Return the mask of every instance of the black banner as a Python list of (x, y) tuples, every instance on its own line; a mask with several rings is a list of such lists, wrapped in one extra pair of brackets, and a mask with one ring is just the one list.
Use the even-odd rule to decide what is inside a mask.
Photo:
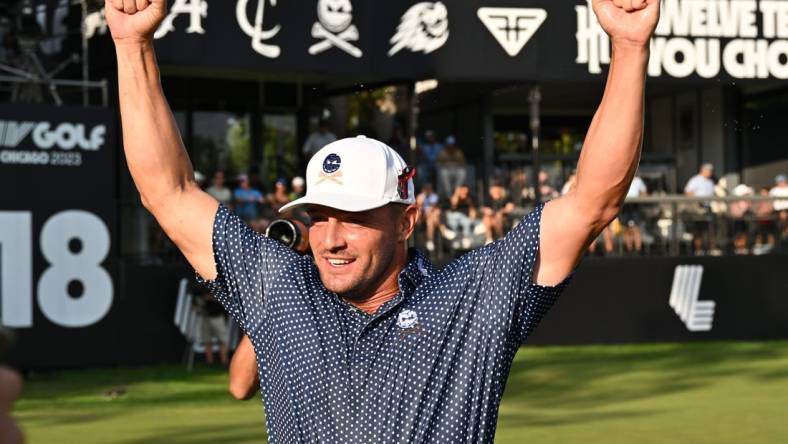
[[(593, 13), (590, 1), (518, 0), (454, 0), (432, 1), (402, 0), (278, 0), (170, 0), (170, 12), (157, 34), (157, 48), (161, 64), (182, 69), (237, 69), (264, 74), (293, 74), (306, 81), (325, 80), (334, 75), (361, 80), (428, 79), (472, 81), (598, 80), (610, 60), (610, 42)], [(661, 80), (696, 80), (700, 81), (788, 79), (788, 7), (783, 0), (663, 0), (662, 19), (652, 43), (650, 76)], [(88, 19), (90, 35), (108, 34), (99, 12)]]
[(0, 186), (3, 191), (0, 197), (3, 201), (17, 201), (30, 204), (32, 200), (84, 200), (97, 201), (112, 199), (116, 196), (115, 178), (116, 158), (116, 136), (113, 110), (98, 108), (33, 106), (22, 104), (0, 104)]
[[(788, 256), (760, 256), (762, 257), (605, 259), (587, 259), (578, 270), (570, 286), (527, 341), (527, 345), (541, 345), (705, 341), (710, 340), (772, 340), (788, 338), (788, 299), (784, 297), (788, 281), (784, 272), (788, 266)], [(95, 327), (72, 330), (41, 328), (19, 330), (21, 340), (12, 357), (12, 363), (25, 368), (55, 368), (154, 364), (180, 361), (186, 342), (174, 324), (179, 280), (195, 276), (188, 267), (164, 266), (121, 266), (119, 281), (121, 295), (105, 320)], [(684, 303), (693, 302), (695, 308), (713, 302), (715, 307), (710, 317), (704, 312), (708, 325), (694, 325), (682, 318), (670, 303), (677, 266), (703, 266), (697, 293), (683, 293)]]
[[(543, 345), (611, 343), (666, 342), (714, 340), (775, 340), (788, 338), (788, 300), (785, 296), (788, 288), (788, 255), (753, 257), (653, 258), (623, 259), (587, 259), (580, 267), (571, 284), (526, 343)], [(683, 272), (695, 273), (699, 285), (676, 288), (679, 298), (670, 303), (677, 277), (676, 269), (681, 266), (679, 276)], [(693, 323), (693, 318), (703, 317), (704, 323)]]
[(0, 323), (15, 330), (19, 339), (18, 350), (23, 350), (38, 362), (68, 353), (67, 361), (89, 359), (95, 352), (95, 339), (104, 337), (112, 320), (117, 289), (116, 226), (116, 136), (113, 111), (105, 109), (62, 108), (13, 104), (0, 106), (0, 245)]

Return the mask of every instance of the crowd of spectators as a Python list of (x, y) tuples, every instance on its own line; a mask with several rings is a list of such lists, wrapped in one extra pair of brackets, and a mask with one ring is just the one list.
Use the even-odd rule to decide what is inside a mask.
[[(761, 187), (756, 189), (743, 183), (731, 187), (725, 177), (714, 181), (714, 167), (710, 164), (704, 164), (698, 174), (691, 178), (684, 189), (686, 196), (705, 198), (724, 197), (734, 197), (742, 199), (729, 202), (714, 201), (710, 202), (701, 202), (689, 207), (690, 223), (692, 227), (693, 252), (697, 254), (721, 254), (719, 242), (715, 242), (714, 233), (723, 232), (729, 236), (734, 254), (766, 254), (772, 251), (779, 242), (788, 239), (788, 176), (782, 174), (775, 176), (774, 187)], [(763, 198), (762, 200), (752, 200), (755, 196)]]
[(225, 206), (234, 211), (236, 215), (257, 231), (263, 233), (271, 222), (277, 219), (291, 217), (303, 219), (303, 215), (291, 213), (282, 215), (278, 213), (280, 208), (290, 202), (303, 196), (305, 192), (305, 180), (301, 177), (296, 177), (291, 180), (280, 178), (273, 183), (271, 187), (266, 187), (257, 175), (240, 174), (232, 181), (228, 181), (224, 171), (218, 170), (213, 175), (205, 191)]
[[(671, 213), (671, 205), (632, 203), (632, 199), (645, 197), (651, 194), (646, 181), (637, 174), (634, 178), (619, 216), (589, 247), (590, 254), (609, 255), (619, 253), (627, 255), (647, 254), (646, 245), (653, 245), (659, 235), (665, 243), (672, 236), (679, 234), (683, 253), (700, 255), (729, 253), (743, 254), (767, 254), (782, 240), (788, 240), (788, 199), (749, 201), (746, 197), (758, 195), (775, 198), (788, 196), (788, 183), (784, 175), (777, 176), (774, 188), (763, 188), (757, 192), (742, 183), (728, 190), (725, 177), (716, 181), (712, 164), (704, 164), (683, 188), (687, 197), (708, 198), (738, 196), (744, 199), (732, 203), (709, 201), (678, 205), (678, 216)], [(478, 185), (482, 181), (468, 182), (472, 168), (467, 164), (464, 153), (453, 136), (448, 136), (442, 144), (434, 131), (427, 131), (418, 151), (420, 192), (417, 199), (422, 210), (423, 246), (430, 252), (445, 250), (454, 253), (483, 245), (502, 238), (539, 200), (548, 201), (571, 191), (576, 181), (575, 173), (569, 174), (562, 183), (545, 171), (538, 171), (537, 191), (532, 184), (527, 167), (503, 171), (488, 179), (489, 187), (483, 191)]]
[[(483, 190), (472, 166), (467, 163), (465, 152), (454, 136), (447, 136), (442, 143), (434, 131), (427, 131), (415, 154), (418, 166), (417, 185), (418, 189), (417, 202), (423, 212), (415, 242), (429, 252), (454, 254), (490, 243), (502, 238), (536, 205), (537, 200), (548, 201), (571, 191), (576, 181), (575, 173), (569, 174), (562, 183), (545, 171), (538, 171), (538, 186), (534, 188), (527, 168), (517, 168), (501, 172), (487, 179), (488, 187)], [(679, 206), (678, 230), (666, 230), (659, 224), (671, 216), (654, 204), (625, 203), (618, 218), (591, 243), (589, 251), (597, 255), (625, 254), (642, 255), (660, 231), (680, 234), (687, 243), (687, 254), (722, 254), (724, 248), (735, 254), (767, 254), (782, 240), (788, 239), (788, 178), (782, 174), (775, 178), (775, 187), (756, 190), (741, 183), (729, 190), (725, 177), (716, 181), (712, 164), (704, 164), (684, 187), (684, 195), (699, 198), (734, 196), (743, 198), (734, 202), (707, 201), (685, 204)], [(300, 177), (278, 179), (268, 187), (254, 174), (240, 174), (229, 181), (223, 171), (215, 171), (205, 190), (230, 209), (257, 231), (263, 232), (274, 219), (295, 218), (309, 224), (304, 213), (280, 215), (278, 209), (305, 194), (305, 180)], [(336, 138), (324, 121), (305, 143), (303, 150), (308, 157)], [(636, 174), (627, 194), (629, 200), (650, 195), (646, 180)], [(747, 199), (755, 195), (786, 199), (752, 201)]]

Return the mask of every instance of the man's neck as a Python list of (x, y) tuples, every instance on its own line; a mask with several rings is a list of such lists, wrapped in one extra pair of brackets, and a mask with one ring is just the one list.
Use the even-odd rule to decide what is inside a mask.
[(399, 292), (399, 288), (377, 293), (372, 297), (362, 301), (345, 300), (356, 308), (370, 315), (375, 314), (379, 309), (382, 306), (394, 298)]
[(343, 298), (344, 300), (358, 309), (370, 315), (375, 314), (379, 309), (382, 306), (396, 297), (400, 290), (399, 285), (399, 275), (404, 270), (407, 265), (408, 259), (408, 254), (405, 250), (402, 254), (398, 255), (398, 259), (394, 260), (385, 280), (370, 297), (362, 300), (354, 300)]

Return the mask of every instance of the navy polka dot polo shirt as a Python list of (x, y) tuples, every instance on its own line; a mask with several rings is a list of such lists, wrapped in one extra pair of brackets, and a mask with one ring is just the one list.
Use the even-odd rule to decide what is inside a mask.
[(567, 282), (553, 288), (534, 285), (531, 277), (539, 243), (540, 206), (504, 239), (464, 255), (437, 272), (420, 252), (411, 250), (409, 263), (399, 276), (400, 293), (371, 316), (360, 311), (323, 287), (312, 258), (302, 257), (277, 242), (257, 234), (224, 207), (219, 208), (214, 224), (213, 245), (218, 277), (209, 283), (218, 299), (250, 337), (256, 351), (270, 443), (492, 443), (495, 431), (499, 405), (514, 355), (520, 345), (557, 299)]

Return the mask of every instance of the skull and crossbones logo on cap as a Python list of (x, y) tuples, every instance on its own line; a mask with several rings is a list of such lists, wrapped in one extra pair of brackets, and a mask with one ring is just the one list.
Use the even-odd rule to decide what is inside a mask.
[(322, 40), (309, 47), (309, 54), (315, 55), (336, 47), (357, 58), (362, 57), (363, 52), (351, 42), (359, 40), (358, 28), (352, 23), (353, 17), (352, 13), (353, 8), (350, 0), (319, 0), (317, 5), (318, 21), (314, 23), (311, 33), (312, 37)]

